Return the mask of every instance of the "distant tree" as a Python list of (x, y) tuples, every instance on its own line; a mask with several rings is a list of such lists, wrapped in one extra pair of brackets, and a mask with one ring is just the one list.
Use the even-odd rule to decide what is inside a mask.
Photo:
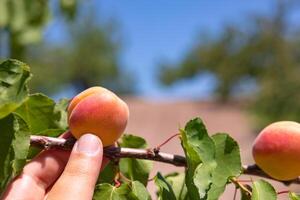
[[(17, 59), (23, 59), (27, 46), (39, 42), (42, 38), (43, 30), (51, 18), (50, 1), (44, 0), (0, 0), (0, 38), (6, 36), (7, 40), (1, 40), (0, 47), (6, 46), (7, 47), (4, 55), (8, 55), (6, 56)], [(60, 0), (55, 7), (57, 14), (59, 13), (63, 16), (69, 19), (73, 19), (76, 14), (78, 1), (76, 0)]]
[[(117, 24), (110, 21), (103, 21), (99, 22), (96, 8), (90, 4), (80, 3), (75, 0), (45, 1), (40, 1), (20, 0), (20, 4), (15, 4), (10, 1), (5, 4), (0, 0), (0, 45), (5, 49), (0, 57), (12, 57), (29, 63), (35, 76), (31, 83), (31, 87), (33, 91), (42, 91), (49, 94), (53, 94), (68, 85), (73, 86), (78, 92), (89, 87), (96, 85), (103, 85), (118, 92), (123, 92), (127, 93), (133, 91), (132, 82), (132, 77), (121, 69), (119, 60), (121, 43)], [(61, 30), (61, 34), (67, 35), (67, 40), (60, 43), (51, 44), (43, 38), (43, 30), (46, 26), (50, 15), (50, 13), (65, 26)], [(14, 28), (15, 24), (22, 23), (22, 26), (18, 24), (18, 28)], [(16, 9), (23, 14), (16, 14)], [(1, 2), (6, 6), (1, 8)], [(5, 11), (1, 15), (1, 9)]]
[(200, 73), (207, 72), (211, 73), (216, 76), (218, 83), (216, 89), (216, 93), (219, 100), (226, 101), (231, 98), (237, 85), (242, 84), (250, 80), (254, 81), (258, 88), (254, 98), (254, 90), (249, 97), (253, 99), (251, 108), (258, 115), (259, 125), (264, 125), (272, 121), (285, 119), (294, 120), (300, 120), (300, 81), (299, 76), (300, 72), (299, 41), (299, 32), (287, 32), (288, 28), (286, 17), (291, 8), (293, 9), (294, 2), (290, 1), (278, 1), (274, 15), (270, 17), (261, 16), (252, 18), (247, 27), (227, 26), (222, 33), (218, 36), (198, 45), (190, 51), (184, 60), (177, 67), (173, 67), (166, 65), (162, 66), (161, 80), (166, 84), (170, 84), (182, 78), (190, 78)]
[(38, 76), (32, 80), (32, 88), (37, 90), (56, 91), (66, 84), (72, 85), (75, 89), (79, 91), (95, 85), (104, 85), (118, 92), (132, 92), (133, 88), (131, 84), (132, 78), (127, 75), (121, 68), (119, 58), (121, 43), (118, 34), (117, 28), (113, 23), (109, 22), (102, 24), (96, 21), (95, 13), (90, 11), (90, 14), (82, 16), (73, 22), (67, 25), (68, 33), (68, 42), (61, 45), (50, 45), (44, 44), (38, 47), (32, 47), (28, 52), (27, 58), (32, 65), (32, 70)]

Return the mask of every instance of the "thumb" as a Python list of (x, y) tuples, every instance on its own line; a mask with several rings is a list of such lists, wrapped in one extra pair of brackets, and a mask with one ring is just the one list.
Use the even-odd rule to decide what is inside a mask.
[(47, 196), (47, 199), (52, 199), (56, 200), (61, 199), (71, 199), (73, 200), (92, 199), (93, 194), (95, 186), (101, 167), (103, 156), (103, 148), (101, 140), (98, 137), (91, 134), (86, 134), (81, 136), (74, 146), (72, 151), (68, 162), (62, 174), (53, 186)]

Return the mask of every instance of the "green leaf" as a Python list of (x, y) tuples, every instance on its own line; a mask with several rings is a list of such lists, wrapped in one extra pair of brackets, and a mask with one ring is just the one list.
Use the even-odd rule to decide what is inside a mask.
[[(33, 94), (17, 109), (15, 110), (15, 114), (16, 113), (24, 119), (29, 126), (32, 133), (35, 134), (43, 133), (44, 134), (47, 129), (57, 129), (59, 124), (59, 121), (61, 117), (56, 109), (56, 111), (55, 112), (55, 106), (56, 106), (54, 101), (48, 97), (42, 94)], [(56, 107), (57, 110), (60, 106)]]
[(276, 200), (277, 198), (277, 194), (275, 190), (271, 184), (263, 180), (258, 180), (253, 183), (252, 197), (251, 200)]
[(136, 200), (150, 200), (151, 198), (149, 193), (146, 188), (141, 182), (137, 181), (133, 181), (132, 183), (131, 181), (131, 192), (129, 194), (130, 197)]
[(137, 181), (134, 181), (130, 183), (124, 183), (119, 187), (118, 188), (114, 186), (107, 183), (103, 183), (96, 186), (94, 194), (93, 200), (104, 200), (102, 199), (109, 200), (150, 200), (151, 198), (149, 193), (143, 184)]
[[(50, 98), (42, 94), (34, 94), (29, 96), (29, 97), (20, 107), (16, 109), (14, 113), (24, 119), (28, 125), (32, 134), (39, 135), (54, 137), (58, 136), (66, 130), (67, 119), (66, 106), (66, 100), (62, 100), (57, 104)], [(28, 155), (28, 159), (30, 159), (37, 155), (41, 150), (38, 148), (30, 147)]]
[(10, 177), (11, 171), (12, 173), (11, 162), (12, 158), (13, 160), (13, 153), (12, 148), (11, 148), (14, 137), (14, 131), (15, 133), (14, 126), (14, 115), (10, 115), (0, 120), (0, 131), (1, 136), (0, 145), (0, 191), (4, 188), (8, 181)]
[(97, 183), (112, 183), (114, 179), (115, 175), (117, 171), (116, 167), (113, 162), (109, 162), (105, 167), (100, 173)]
[(141, 137), (129, 134), (124, 134), (121, 138), (121, 140), (120, 144), (122, 147), (137, 148), (143, 148), (143, 149), (147, 147), (147, 143), (146, 143), (145, 139), (141, 138)]
[(176, 200), (176, 197), (172, 188), (170, 184), (166, 181), (162, 175), (158, 172), (155, 178), (154, 179), (155, 183), (158, 187), (159, 188), (158, 193), (158, 200)]
[[(144, 160), (137, 159), (123, 158), (125, 159), (120, 159), (119, 166), (120, 170), (122, 173), (124, 175), (128, 178), (132, 180), (132, 181), (137, 180), (141, 181), (144, 184), (146, 184), (148, 180), (149, 174), (152, 168), (152, 162)], [(147, 145), (145, 140), (144, 139), (140, 137), (127, 134), (124, 134), (121, 139), (120, 146), (124, 147), (137, 148), (146, 148)], [(110, 162), (104, 169), (100, 174), (99, 177), (98, 183), (112, 183), (116, 172), (116, 166), (114, 166), (113, 162)]]
[(12, 177), (18, 174), (19, 174), (26, 162), (29, 149), (30, 145), (30, 135), (31, 133), (25, 121), (21, 118), (15, 115), (13, 116), (15, 117), (14, 124), (14, 128), (15, 132), (14, 135), (14, 139), (12, 143), (12, 146), (14, 154), (14, 159), (12, 163), (13, 171)]
[[(200, 163), (196, 169), (195, 169), (193, 177), (193, 182), (194, 184), (198, 189), (199, 194), (198, 199), (200, 196), (200, 199), (207, 199), (207, 195), (209, 190), (212, 183), (212, 173), (215, 167), (216, 166), (212, 164), (208, 164)], [(195, 196), (194, 198), (196, 198)]]
[(95, 189), (93, 200), (127, 200), (129, 199), (128, 196), (130, 192), (130, 186), (129, 188), (128, 184), (123, 184), (119, 187), (118, 188), (107, 183), (102, 183), (104, 184), (97, 185)]
[(217, 166), (213, 172), (212, 177), (212, 184), (210, 189), (208, 193), (208, 200), (217, 200), (224, 191), (229, 178), (234, 177), (240, 175), (241, 171), (241, 163), (240, 152), (239, 147), (237, 142), (227, 134), (223, 133), (212, 136), (214, 141), (216, 149), (216, 158)]
[(187, 189), (185, 183), (185, 173), (173, 173), (165, 176), (165, 178), (167, 181), (171, 186), (172, 187), (177, 200), (186, 200), (187, 198)]
[[(137, 180), (141, 182), (145, 185), (147, 185), (149, 174), (151, 171), (153, 164), (151, 161), (138, 159), (126, 158), (122, 158), (124, 159), (120, 159), (120, 164), (119, 162), (120, 170), (125, 176), (133, 181)], [(143, 138), (136, 136), (125, 134), (121, 139), (120, 145), (121, 147), (138, 148), (146, 148), (147, 144), (145, 140)]]
[(27, 83), (30, 79), (31, 75), (29, 68), (26, 64), (16, 60), (10, 59), (0, 64), (0, 119), (6, 116), (12, 112), (18, 107), (27, 99), (28, 95), (28, 90)]
[(22, 169), (26, 162), (28, 152), (30, 143), (30, 132), (28, 127), (24, 120), (19, 117), (12, 114), (0, 120), (1, 139), (0, 142), (0, 193), (4, 188), (7, 184), (10, 179), (19, 173)]
[(212, 173), (216, 166), (215, 157), (215, 146), (214, 141), (210, 138), (208, 134), (205, 126), (200, 118), (195, 118), (187, 123), (185, 130), (181, 130), (181, 136), (182, 144), (187, 160), (186, 183), (187, 188), (190, 199), (205, 199), (208, 191), (212, 182)]
[(68, 129), (68, 117), (67, 108), (69, 104), (69, 99), (63, 98), (64, 99), (60, 99), (58, 103), (57, 102), (54, 108), (54, 112), (56, 121), (55, 123), (57, 127), (65, 130)]
[(34, 134), (39, 135), (53, 137), (57, 137), (62, 134), (65, 130), (63, 129), (47, 129), (42, 131)]
[(300, 196), (292, 192), (289, 192), (289, 199), (292, 200), (300, 200)]

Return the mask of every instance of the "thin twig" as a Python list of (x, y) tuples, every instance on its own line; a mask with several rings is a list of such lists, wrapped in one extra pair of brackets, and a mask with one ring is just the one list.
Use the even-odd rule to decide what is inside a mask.
[(165, 141), (154, 148), (154, 151), (159, 151), (161, 147), (168, 143), (169, 141), (178, 136), (180, 136), (180, 133), (177, 133), (173, 135), (166, 139)]
[(243, 183), (250, 183), (254, 181), (250, 180), (238, 179), (238, 182)]
[(120, 177), (120, 172), (117, 172), (115, 175), (114, 179), (115, 187), (117, 188), (121, 186)]
[(235, 183), (235, 186), (239, 188), (247, 194), (247, 195), (252, 196), (252, 192), (249, 190), (248, 189), (246, 186), (241, 183), (235, 178), (231, 178), (230, 180), (234, 185)]
[[(154, 151), (150, 149), (139, 149), (129, 148), (110, 146), (104, 148), (104, 155), (110, 159), (127, 158), (131, 158), (151, 160), (166, 163), (181, 167), (186, 167), (187, 164), (185, 156), (171, 154), (158, 151)], [(60, 138), (55, 138), (51, 137), (31, 135), (30, 140), (30, 144), (37, 147), (49, 149), (47, 148), (58, 148), (62, 149), (71, 150), (77, 139), (71, 138), (66, 139)], [(275, 180), (262, 171), (258, 166), (254, 164), (255, 165), (243, 165), (242, 169), (242, 173), (248, 175), (253, 175)], [(283, 183), (287, 185), (293, 184), (300, 184), (300, 177), (289, 181), (284, 181), (276, 180)]]
[(125, 180), (127, 182), (132, 182), (132, 180), (128, 178), (121, 172), (119, 172), (119, 174), (120, 178)]
[(277, 192), (277, 195), (284, 194), (286, 194), (290, 192), (289, 190), (285, 190), (283, 191)]
[(237, 190), (239, 188), (235, 187), (234, 193), (233, 200), (236, 200)]

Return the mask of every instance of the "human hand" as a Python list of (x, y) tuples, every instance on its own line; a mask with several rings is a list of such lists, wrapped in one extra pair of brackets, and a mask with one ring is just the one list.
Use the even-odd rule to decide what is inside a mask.
[[(14, 179), (8, 186), (1, 199), (8, 200), (41, 200), (45, 199), (50, 200), (52, 199), (57, 200), (63, 199), (82, 200), (92, 199), (96, 182), (102, 166), (103, 166), (108, 162), (107, 159), (103, 158), (103, 148), (101, 140), (97, 137), (91, 134), (86, 134), (81, 136), (74, 146), (71, 152), (58, 149), (54, 149), (46, 150), (42, 152), (25, 166), (21, 174)], [(70, 137), (70, 133), (68, 132), (62, 135), (63, 138)]]

